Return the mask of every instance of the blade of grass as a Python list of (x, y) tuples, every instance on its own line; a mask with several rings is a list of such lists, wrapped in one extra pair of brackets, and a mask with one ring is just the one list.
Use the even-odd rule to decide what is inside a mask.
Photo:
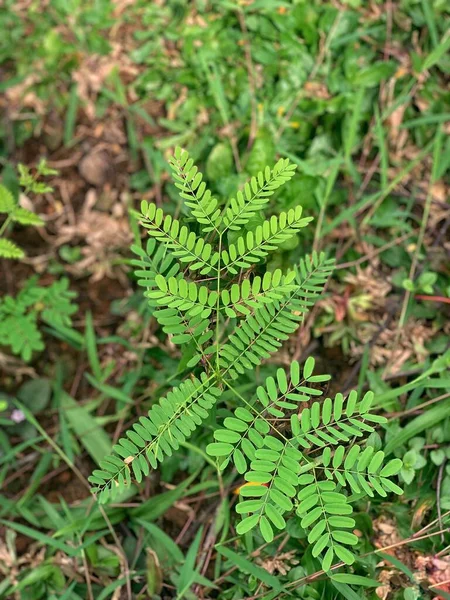
[[(433, 185), (436, 181), (436, 176), (439, 166), (442, 147), (442, 143), (443, 131), (441, 126), (434, 137), (433, 144), (433, 159), (432, 168), (428, 190), (416, 247), (409, 273), (409, 279), (413, 282), (419, 258), (419, 254), (422, 248), (426, 229), (428, 222), (431, 206)], [(397, 338), (405, 322), (411, 293), (409, 290), (406, 290), (399, 320), (397, 334)]]
[(358, 131), (358, 126), (361, 119), (362, 107), (363, 102), (366, 92), (365, 88), (362, 87), (357, 90), (354, 100), (354, 105), (348, 125), (346, 119), (344, 122), (345, 130), (345, 135), (343, 135), (344, 157), (347, 167), (351, 162), (351, 156), (355, 148), (355, 144)]
[(71, 428), (75, 433), (86, 450), (97, 464), (106, 456), (112, 452), (112, 445), (108, 434), (100, 427), (95, 419), (86, 408), (80, 405), (72, 398), (68, 394), (63, 393), (61, 399), (61, 404)]
[(89, 363), (92, 370), (93, 374), (96, 379), (101, 380), (102, 378), (102, 371), (99, 360), (97, 348), (95, 331), (94, 329), (92, 315), (91, 311), (86, 312), (85, 325), (85, 344), (86, 350), (88, 357)]
[(428, 70), (439, 62), (439, 61), (445, 54), (450, 48), (450, 30), (447, 30), (438, 45), (425, 57), (420, 70), (421, 73)]
[(195, 472), (187, 478), (174, 489), (157, 495), (142, 503), (139, 507), (131, 509), (129, 513), (132, 520), (142, 519), (147, 521), (151, 521), (156, 519), (160, 516), (180, 498), (182, 497), (186, 489), (190, 484), (199, 474), (201, 469)]
[(417, 126), (423, 125), (427, 125), (439, 123), (444, 123), (450, 120), (450, 113), (441, 113), (439, 114), (426, 115), (415, 119), (412, 119), (400, 125), (400, 129), (408, 129), (413, 128)]
[(332, 585), (338, 591), (342, 598), (344, 598), (347, 600), (362, 600), (362, 597), (349, 587), (348, 585), (331, 580)]
[(98, 382), (91, 374), (87, 373), (85, 375), (90, 384), (104, 394), (106, 397), (115, 399), (117, 402), (127, 404), (132, 404), (133, 402), (132, 398), (121, 390), (105, 383)]
[(39, 487), (42, 479), (45, 476), (49, 469), (53, 460), (53, 456), (52, 453), (47, 452), (41, 456), (35, 469), (30, 479), (29, 484), (17, 504), (19, 508), (20, 507), (27, 503)]
[(427, 23), (428, 29), (432, 43), (433, 47), (437, 47), (439, 43), (438, 38), (439, 40), (438, 32), (435, 19), (434, 12), (429, 0), (422, 0), (422, 7), (425, 19)]
[(26, 536), (39, 542), (45, 546), (59, 550), (70, 556), (74, 557), (79, 554), (79, 549), (70, 546), (62, 542), (42, 533), (24, 525), (6, 520), (0, 518), (0, 523)]
[(68, 104), (66, 113), (66, 117), (64, 126), (64, 130), (63, 141), (65, 146), (69, 145), (73, 139), (76, 121), (77, 112), (79, 101), (77, 85), (75, 82), (71, 87), (68, 100)]
[(334, 161), (327, 179), (325, 191), (319, 202), (320, 208), (315, 233), (314, 235), (313, 250), (317, 252), (319, 248), (321, 236), (321, 231), (329, 198), (333, 189), (341, 165), (343, 161), (343, 156), (338, 156), (335, 161)]
[(377, 140), (377, 144), (380, 152), (380, 166), (381, 186), (384, 190), (388, 185), (388, 177), (389, 159), (385, 136), (385, 132), (383, 126), (380, 114), (378, 104), (375, 107), (375, 127), (374, 129)]
[(251, 562), (242, 556), (230, 549), (220, 545), (216, 545), (217, 551), (226, 558), (230, 560), (234, 564), (241, 570), (250, 575), (254, 576), (257, 580), (262, 582), (279, 592), (283, 591), (283, 587), (278, 579), (272, 575), (271, 575), (264, 569)]
[(180, 571), (177, 586), (177, 600), (181, 600), (194, 582), (195, 578), (197, 572), (195, 568), (199, 548), (203, 531), (203, 527), (200, 527), (188, 551), (183, 565)]
[(398, 447), (402, 445), (412, 438), (418, 435), (422, 432), (436, 425), (450, 416), (450, 401), (446, 401), (425, 412), (411, 421), (392, 439), (388, 442), (384, 449), (385, 454), (388, 455), (394, 451)]

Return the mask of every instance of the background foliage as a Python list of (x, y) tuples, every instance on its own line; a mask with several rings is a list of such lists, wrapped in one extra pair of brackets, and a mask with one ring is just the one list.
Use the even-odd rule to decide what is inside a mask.
[[(0, 8), (0, 84), (1, 246), (17, 258), (1, 261), (0, 330), (1, 334), (0, 465), (0, 598), (34, 598), (354, 598), (414, 599), (450, 597), (447, 518), (450, 507), (450, 384), (446, 359), (449, 343), (449, 207), (448, 203), (450, 27), (448, 3), (438, 0), (279, 2), (275, 0), (233, 1), (5, 0)], [(233, 509), (243, 478), (231, 468), (218, 481), (215, 462), (200, 450), (212, 441), (212, 426), (205, 426), (145, 481), (104, 509), (92, 502), (86, 478), (124, 431), (185, 375), (176, 338), (168, 341), (142, 291), (158, 270), (175, 277), (178, 266), (141, 235), (130, 211), (143, 199), (161, 205), (171, 216), (190, 216), (176, 186), (169, 181), (167, 159), (176, 145), (185, 146), (203, 171), (214, 196), (240, 198), (245, 180), (282, 158), (297, 164), (296, 175), (268, 200), (267, 215), (278, 214), (300, 204), (312, 223), (270, 257), (268, 269), (288, 268), (313, 249), (336, 257), (337, 267), (321, 302), (273, 363), (263, 363), (250, 385), (261, 385), (280, 368), (314, 355), (318, 373), (332, 373), (334, 383), (328, 392), (372, 389), (388, 424), (369, 435), (369, 445), (403, 461), (401, 475), (405, 496), (357, 502), (355, 512), (358, 560), (352, 578), (323, 580), (309, 542), (296, 522), (270, 544), (257, 537), (236, 538)], [(255, 212), (244, 226), (258, 227), (260, 216)]]

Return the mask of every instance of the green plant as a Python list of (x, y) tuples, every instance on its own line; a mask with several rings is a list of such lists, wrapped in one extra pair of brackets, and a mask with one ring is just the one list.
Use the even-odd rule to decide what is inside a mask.
[[(25, 256), (24, 251), (15, 243), (8, 239), (1, 237), (7, 230), (11, 223), (16, 223), (26, 226), (41, 226), (45, 223), (38, 215), (20, 206), (15, 200), (12, 193), (4, 186), (0, 184), (0, 214), (7, 215), (4, 221), (0, 228), (0, 258), (13, 259), (19, 259)], [(37, 166), (35, 175), (31, 173), (29, 168), (21, 164), (18, 165), (20, 186), (24, 188), (24, 193), (42, 194), (53, 189), (45, 183), (39, 180), (40, 177), (55, 174), (57, 171), (48, 167), (45, 160), (43, 158)]]
[[(176, 344), (188, 345), (191, 351), (185, 367), (199, 369), (151, 408), (147, 417), (142, 417), (114, 447), (114, 453), (103, 460), (90, 478), (100, 502), (105, 502), (129, 485), (133, 476), (138, 483), (166, 456), (170, 456), (210, 414), (224, 391), (228, 390), (241, 404), (214, 434), (215, 441), (207, 447), (208, 455), (217, 458), (221, 471), (231, 462), (251, 485), (242, 487), (237, 512), (246, 515), (236, 528), (241, 535), (257, 527), (267, 543), (274, 538), (274, 530), (286, 528), (285, 515), (297, 513), (313, 547), (313, 556), (324, 554), (323, 567), (328, 572), (335, 557), (351, 565), (355, 556), (346, 548), (358, 542), (356, 536), (346, 530), (353, 528), (352, 507), (344, 490), (371, 496), (403, 491), (388, 478), (401, 470), (401, 460), (395, 459), (384, 465), (384, 452), (350, 442), (374, 430), (374, 424), (385, 423), (386, 419), (370, 412), (374, 394), (367, 392), (362, 399), (353, 391), (346, 400), (342, 394), (306, 405), (311, 399), (323, 394), (315, 386), (330, 378), (326, 375), (313, 375), (314, 360), (310, 357), (302, 368), (295, 360), (287, 373), (281, 368), (256, 390), (256, 396), (248, 400), (239, 393), (235, 381), (270, 357), (299, 326), (305, 314), (321, 293), (333, 267), (334, 261), (316, 253), (301, 260), (294, 270), (283, 273), (279, 270), (258, 275), (251, 273), (253, 267), (311, 221), (303, 216), (301, 207), (273, 216), (254, 229), (242, 231), (256, 213), (262, 210), (273, 192), (292, 177), (295, 168), (285, 159), (259, 173), (223, 209), (209, 191), (187, 152), (177, 148), (171, 163), (176, 184), (198, 226), (197, 234), (153, 204), (142, 202), (139, 218), (147, 231), (187, 268), (185, 273), (170, 275), (154, 272), (145, 279), (149, 301), (158, 306), (153, 314)], [(239, 230), (241, 235), (232, 243), (228, 243), (226, 233)], [(195, 274), (195, 281), (187, 278), (188, 269)], [(287, 420), (287, 430), (280, 425)]]
[(35, 276), (28, 279), (21, 291), (14, 297), (8, 295), (0, 300), (0, 335), (1, 345), (10, 346), (12, 352), (26, 361), (31, 361), (33, 352), (43, 350), (45, 346), (42, 338), (42, 334), (38, 326), (39, 320), (55, 328), (67, 327), (71, 325), (71, 315), (79, 308), (72, 301), (77, 294), (69, 289), (69, 279), (63, 278), (53, 283), (49, 286), (41, 286), (38, 282), (38, 278)]

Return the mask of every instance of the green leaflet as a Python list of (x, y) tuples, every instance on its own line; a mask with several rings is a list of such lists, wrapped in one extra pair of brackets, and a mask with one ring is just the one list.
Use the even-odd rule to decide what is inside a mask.
[(194, 282), (187, 282), (184, 278), (166, 277), (158, 273), (155, 277), (155, 283), (158, 289), (147, 292), (147, 297), (156, 300), (157, 305), (163, 305), (172, 308), (176, 308), (181, 311), (192, 317), (199, 315), (203, 318), (208, 318), (217, 302), (218, 293), (214, 291), (209, 292), (207, 286), (199, 286)]
[(0, 184), (0, 213), (4, 214), (8, 214), (12, 213), (16, 205), (12, 194), (4, 185)]
[(237, 239), (235, 243), (229, 245), (228, 249), (222, 250), (221, 255), (221, 260), (223, 264), (223, 270), (235, 275), (243, 268), (248, 268), (253, 264), (259, 262), (284, 242), (291, 238), (299, 230), (307, 225), (313, 219), (309, 217), (302, 218), (302, 207), (299, 206), (294, 209), (290, 209), (287, 213), (281, 213), (277, 216), (272, 216), (270, 219), (265, 221), (253, 231), (249, 231)]
[(175, 151), (175, 156), (170, 159), (170, 164), (172, 168), (175, 185), (180, 191), (180, 196), (185, 200), (185, 204), (191, 209), (191, 213), (201, 225), (205, 233), (213, 231), (218, 232), (218, 228), (221, 222), (221, 211), (218, 207), (218, 201), (211, 196), (211, 192), (207, 189), (202, 175), (194, 164), (187, 151), (178, 147)]
[(279, 301), (275, 301), (255, 311), (254, 315), (242, 321), (225, 345), (221, 349), (220, 361), (226, 372), (234, 379), (248, 369), (252, 369), (263, 360), (267, 358), (281, 346), (282, 341), (287, 339), (299, 326), (305, 314), (321, 291), (332, 269), (333, 261), (327, 260), (323, 254), (319, 255), (314, 254), (305, 260), (300, 261), (295, 289)]
[(32, 212), (28, 210), (21, 207), (16, 207), (12, 213), (12, 220), (23, 225), (28, 226), (26, 225), (33, 226), (41, 226), (45, 223), (39, 216)]
[(242, 315), (246, 316), (252, 314), (255, 310), (273, 302), (279, 300), (296, 289), (295, 280), (296, 275), (294, 271), (288, 272), (285, 276), (279, 268), (273, 272), (266, 272), (264, 277), (256, 276), (252, 280), (246, 279), (240, 283), (236, 283), (232, 284), (230, 290), (226, 289), (222, 290), (221, 295), (221, 300), (222, 308), (227, 316), (234, 318)]
[[(0, 184), (0, 214), (6, 215), (6, 220), (2, 228), (2, 232), (7, 225), (13, 221), (25, 226), (41, 226), (45, 223), (39, 216), (32, 212), (19, 206), (14, 199), (13, 195), (4, 185)], [(0, 238), (0, 258), (9, 259), (19, 259), (25, 256), (24, 251), (15, 243), (5, 238)]]
[(24, 251), (15, 243), (7, 239), (0, 239), (0, 258), (11, 259), (19, 259), (24, 257), (25, 255)]
[(113, 448), (114, 453), (106, 457), (100, 464), (100, 469), (94, 470), (89, 480), (93, 485), (93, 493), (98, 494), (100, 502), (106, 502), (131, 483), (132, 474), (139, 484), (149, 473), (150, 467), (155, 468), (158, 461), (162, 461), (165, 456), (170, 456), (191, 434), (203, 421), (222, 392), (214, 384), (214, 380), (203, 375), (200, 379), (187, 380), (177, 388), (173, 388), (168, 394), (149, 410), (147, 417), (142, 417)]
[(237, 231), (253, 217), (257, 211), (261, 210), (275, 191), (277, 189), (292, 178), (296, 169), (296, 165), (290, 163), (288, 159), (280, 159), (272, 169), (268, 167), (263, 171), (260, 172), (244, 185), (243, 191), (239, 191), (235, 197), (231, 199), (229, 205), (226, 209), (223, 219), (223, 231), (229, 229)]
[(159, 274), (169, 277), (177, 275), (181, 271), (178, 263), (164, 245), (158, 246), (155, 238), (148, 238), (145, 250), (135, 245), (130, 248), (136, 257), (129, 262), (134, 268), (134, 273), (137, 279), (137, 284), (147, 289), (156, 287), (155, 278), (158, 273)]
[(211, 244), (205, 242), (203, 237), (198, 236), (177, 220), (172, 218), (171, 215), (164, 215), (163, 211), (154, 204), (143, 201), (141, 204), (141, 212), (140, 219), (143, 226), (147, 229), (149, 234), (164, 244), (181, 263), (187, 263), (192, 271), (199, 271), (199, 275), (205, 275), (216, 272), (219, 256), (217, 252), (213, 253)]
[(317, 402), (302, 411), (298, 424), (293, 424), (300, 444), (303, 448), (307, 449), (313, 446), (324, 447), (328, 445), (337, 445), (342, 442), (349, 442), (352, 437), (361, 438), (366, 434), (374, 431), (373, 423), (383, 423), (387, 420), (383, 417), (370, 413), (370, 407), (373, 400), (373, 393), (369, 391), (359, 403), (356, 391), (352, 391), (346, 400), (339, 392), (334, 399), (326, 398), (323, 403)]
[[(264, 442), (264, 436), (271, 430), (263, 417), (264, 414), (278, 418), (284, 418), (291, 411), (296, 409), (299, 402), (305, 402), (313, 396), (321, 395), (321, 391), (314, 388), (311, 384), (330, 379), (329, 375), (313, 376), (314, 360), (311, 356), (305, 364), (302, 376), (299, 363), (295, 361), (290, 366), (289, 379), (283, 369), (278, 369), (276, 381), (270, 377), (266, 379), (265, 386), (258, 386), (256, 393), (257, 404), (253, 403), (255, 408), (253, 414), (247, 409), (237, 408), (232, 419), (228, 418), (224, 420), (224, 429), (219, 429), (214, 432), (214, 438), (218, 441), (207, 446), (207, 452), (216, 456), (227, 456), (229, 460), (222, 463), (223, 469), (229, 461), (233, 461), (239, 473), (244, 473), (250, 460), (255, 460), (257, 448), (261, 459), (272, 460), (278, 459), (273, 450), (263, 450)], [(222, 454), (217, 454), (220, 450), (216, 447), (216, 442), (227, 442), (226, 452), (222, 445)], [(239, 458), (240, 465), (236, 464), (235, 454), (242, 451), (244, 460)], [(280, 481), (283, 491), (290, 490), (288, 480), (284, 484)]]

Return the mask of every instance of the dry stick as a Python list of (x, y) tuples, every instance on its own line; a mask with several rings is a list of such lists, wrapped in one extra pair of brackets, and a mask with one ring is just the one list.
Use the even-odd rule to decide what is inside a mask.
[(81, 552), (82, 557), (82, 561), (84, 569), (85, 579), (86, 582), (89, 599), (90, 600), (94, 600), (93, 592), (92, 587), (90, 575), (89, 568), (87, 561), (86, 556), (84, 549)]
[(193, 512), (188, 518), (179, 534), (176, 539), (175, 542), (178, 546), (187, 531), (194, 520), (196, 516), (195, 512)]
[(353, 267), (358, 266), (363, 263), (369, 261), (375, 257), (379, 254), (401, 243), (409, 238), (413, 236), (413, 232), (402, 235), (400, 238), (395, 239), (390, 242), (363, 256), (355, 260), (344, 263), (339, 264), (335, 266), (335, 270), (346, 269)]
[[(438, 519), (441, 530), (443, 525), (442, 520), (442, 516), (440, 503), (441, 497), (441, 490), (443, 475), (444, 467), (445, 469), (446, 460), (444, 460), (440, 466), (438, 475), (437, 486), (437, 505)], [(444, 535), (442, 532), (441, 537), (442, 544), (444, 542)]]
[(433, 584), (427, 587), (430, 589), (435, 588), (439, 588), (437, 587), (445, 585), (449, 583), (450, 583), (450, 579), (447, 580)]
[(415, 299), (427, 301), (439, 302), (446, 303), (450, 304), (450, 298), (446, 297), (438, 296), (425, 295), (420, 294), (416, 295), (415, 294)]
[(440, 551), (435, 554), (435, 557), (438, 558), (439, 558), (443, 556), (447, 556), (448, 552), (449, 554), (450, 546), (447, 546)]
[[(432, 522), (425, 526), (413, 535), (412, 538), (415, 539), (421, 536), (424, 532), (433, 527), (438, 523), (438, 519), (434, 519)], [(443, 520), (444, 519), (449, 516), (450, 516), (450, 510), (440, 516)]]
[(449, 397), (450, 397), (450, 392), (442, 395), (425, 402), (417, 406), (404, 411), (396, 412), (388, 414), (386, 417), (390, 419), (395, 418), (400, 418), (413, 413), (417, 412), (426, 407), (436, 403)]
[(254, 74), (255, 73), (251, 53), (251, 47), (244, 13), (239, 9), (237, 13), (241, 30), (243, 35), (244, 43), (244, 50), (248, 75), (248, 79), (250, 91), (251, 111), (251, 120), (249, 137), (247, 145), (247, 149), (251, 148), (256, 137), (258, 125), (256, 95), (256, 86)]
[(380, 162), (380, 152), (373, 161), (365, 176), (357, 195), (358, 198), (362, 197), (362, 196), (373, 177), (373, 176), (377, 170), (378, 166)]

